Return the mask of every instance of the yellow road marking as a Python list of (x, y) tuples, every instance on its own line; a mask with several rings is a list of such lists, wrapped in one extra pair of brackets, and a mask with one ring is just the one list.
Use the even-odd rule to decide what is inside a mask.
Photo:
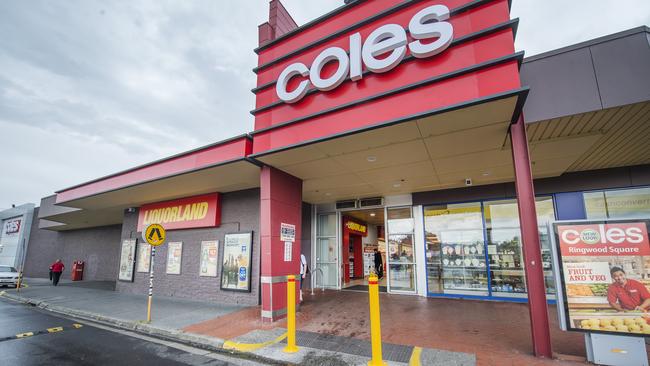
[(53, 333), (63, 331), (63, 327), (54, 327), (52, 328), (47, 328), (47, 330), (49, 333)]
[(287, 333), (285, 333), (273, 340), (261, 343), (239, 343), (231, 341), (225, 341), (223, 347), (224, 349), (228, 349), (235, 350), (243, 352), (249, 352), (277, 343), (281, 341), (287, 337)]
[(18, 334), (17, 333), (16, 338), (24, 338), (29, 337), (34, 335), (34, 333), (32, 332), (27, 332), (25, 333)]
[(83, 325), (76, 323), (75, 323), (71, 325), (73, 326), (73, 327), (77, 329), (83, 327)]
[(409, 363), (409, 366), (419, 366), (421, 365), (420, 361), (421, 351), (422, 353), (422, 348), (418, 347), (414, 347), (412, 353)]

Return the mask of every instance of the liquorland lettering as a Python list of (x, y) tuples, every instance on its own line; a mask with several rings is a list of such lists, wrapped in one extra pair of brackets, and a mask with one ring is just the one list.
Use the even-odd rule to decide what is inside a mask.
[(163, 224), (167, 223), (191, 221), (204, 219), (207, 215), (209, 206), (207, 202), (199, 202), (197, 203), (153, 209), (148, 210), (144, 212), (144, 220), (143, 218), (144, 225), (148, 225), (152, 223), (156, 223)]
[[(310, 83), (316, 88), (322, 91), (332, 90), (340, 85), (349, 74), (351, 80), (356, 81), (362, 78), (362, 66), (373, 73), (383, 73), (391, 70), (401, 62), (406, 54), (407, 46), (413, 56), (417, 58), (427, 58), (442, 52), (448, 48), (453, 38), (453, 27), (450, 23), (445, 21), (449, 18), (449, 9), (443, 5), (433, 5), (421, 10), (413, 16), (408, 25), (408, 29), (413, 40), (408, 44), (406, 32), (403, 27), (397, 24), (386, 24), (374, 30), (362, 44), (360, 32), (349, 36), (349, 57), (345, 50), (339, 47), (331, 47), (324, 50), (318, 55), (309, 69), (304, 63), (295, 63), (286, 67), (279, 76), (276, 85), (276, 95), (286, 103), (295, 103), (304, 97), (307, 92)], [(338, 68), (334, 73), (326, 78), (322, 77), (321, 72), (324, 66), (331, 61), (338, 61)], [(300, 77), (304, 78), (293, 91), (288, 91), (287, 87), (290, 80), (295, 77)]]

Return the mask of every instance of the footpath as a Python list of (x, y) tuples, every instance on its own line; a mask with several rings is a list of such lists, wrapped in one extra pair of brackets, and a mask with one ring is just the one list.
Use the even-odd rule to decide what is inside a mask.
[[(226, 339), (188, 331), (193, 325), (205, 323), (215, 319), (225, 319), (227, 315), (242, 311), (247, 307), (201, 301), (155, 296), (151, 323), (146, 323), (146, 296), (120, 293), (113, 291), (114, 284), (107, 282), (86, 282), (72, 283), (66, 280), (54, 288), (47, 279), (26, 278), (27, 286), (18, 291), (14, 289), (0, 289), (0, 297), (28, 304), (69, 317), (103, 324), (216, 352), (226, 352), (269, 364), (288, 365), (366, 365), (371, 356), (370, 342), (362, 339), (298, 330), (296, 338), (300, 351), (290, 354), (282, 352), (286, 342), (286, 329), (279, 327), (256, 329), (230, 339)], [(382, 343), (384, 360), (389, 365), (431, 365), (476, 366), (476, 356), (470, 353), (454, 352), (386, 343)]]

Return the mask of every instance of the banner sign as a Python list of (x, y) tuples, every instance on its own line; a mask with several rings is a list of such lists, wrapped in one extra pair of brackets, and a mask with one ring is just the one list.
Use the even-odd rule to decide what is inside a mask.
[(216, 227), (220, 225), (221, 217), (220, 193), (212, 193), (204, 195), (144, 205), (140, 207), (138, 221), (137, 231), (141, 232), (145, 227), (151, 224), (162, 224), (166, 230), (211, 227)]
[(226, 234), (224, 240), (224, 253), (222, 263), (221, 286), (222, 290), (242, 291), (251, 292), (251, 277), (252, 245), (252, 232), (246, 232), (244, 233), (236, 233)]
[(118, 278), (121, 281), (127, 281), (132, 282), (133, 278), (135, 263), (136, 239), (127, 239), (123, 241), (121, 249), (120, 264)]
[(218, 241), (201, 241), (200, 264), (200, 271), (199, 276), (217, 277), (218, 245)]
[(567, 330), (603, 333), (614, 333), (644, 337), (650, 335), (650, 242), (648, 234), (650, 225), (650, 220), (633, 220), (580, 221), (568, 222), (557, 222), (553, 224), (557, 255), (562, 297), (558, 299), (564, 312), (563, 319)]

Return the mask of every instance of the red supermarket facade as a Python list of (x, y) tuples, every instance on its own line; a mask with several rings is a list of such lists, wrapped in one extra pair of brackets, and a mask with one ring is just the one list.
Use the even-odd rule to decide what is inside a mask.
[[(645, 79), (650, 76), (642, 65), (648, 53), (641, 47), (649, 29), (643, 27), (528, 59), (514, 48), (518, 19), (511, 19), (509, 0), (353, 1), (299, 28), (278, 0), (270, 1), (270, 20), (259, 27), (257, 79), (253, 132), (59, 191), (41, 201), (38, 228), (73, 237), (72, 233), (104, 228), (107, 237), (117, 237), (114, 252), (99, 254), (97, 267), (107, 266), (105, 278), (116, 277), (119, 242), (138, 237), (138, 211), (153, 208), (177, 222), (170, 240), (183, 241), (183, 274), (170, 274), (169, 295), (195, 297), (200, 292), (210, 299), (261, 306), (262, 319), (279, 319), (286, 313), (286, 275), (298, 273), (300, 253), (306, 253), (313, 268), (322, 268), (321, 277), (332, 278), (331, 287), (338, 288), (346, 281), (337, 262), (327, 263), (320, 258), (350, 244), (340, 228), (347, 211), (336, 203), (379, 197), (373, 206), (385, 212), (387, 225), (374, 232), (391, 240), (391, 216), (398, 208), (406, 211), (399, 224), (408, 223), (407, 241), (400, 244), (404, 260), (394, 253), (388, 259), (389, 292), (400, 293), (395, 274), (410, 276), (409, 293), (427, 296), (487, 299), (512, 289), (512, 284), (495, 283), (497, 266), (488, 255), (497, 255), (486, 236), (497, 231), (495, 199), (510, 200), (521, 255), (516, 261), (529, 307), (535, 354), (551, 356), (547, 301), (549, 287), (539, 208), (545, 196), (551, 203), (550, 215), (555, 219), (587, 218), (591, 209), (591, 193), (617, 189), (641, 189), (641, 203), (650, 180), (650, 150), (632, 135), (626, 145), (621, 142), (629, 128), (646, 134), (650, 95)], [(250, 230), (253, 234), (251, 279), (253, 288), (249, 294), (206, 288), (212, 279), (199, 273), (199, 241)], [(457, 245), (444, 246), (450, 232), (436, 232), (437, 218), (456, 214), (478, 217), (479, 244), (470, 253), (486, 259), (465, 262), (466, 267), (484, 267), (480, 275), (464, 279), (466, 288), (455, 290), (444, 283), (446, 257)], [(192, 198), (215, 193), (208, 219), (186, 227), (177, 216), (186, 207), (189, 221)], [(144, 275), (136, 269), (131, 281), (117, 281), (117, 291), (137, 292), (145, 285)], [(614, 64), (606, 47), (619, 47), (633, 54), (628, 65)], [(204, 283), (199, 287), (180, 288), (185, 274)], [(39, 256), (28, 252), (26, 268), (39, 266)], [(585, 75), (587, 68), (572, 69), (576, 64), (601, 62)], [(332, 219), (337, 230), (325, 235), (326, 221)], [(40, 247), (39, 235), (32, 235), (30, 247)], [(213, 257), (218, 269), (227, 258)], [(615, 75), (626, 87), (618, 86), (610, 75)], [(594, 90), (591, 79), (604, 81)], [(186, 258), (194, 247), (196, 259)]]

